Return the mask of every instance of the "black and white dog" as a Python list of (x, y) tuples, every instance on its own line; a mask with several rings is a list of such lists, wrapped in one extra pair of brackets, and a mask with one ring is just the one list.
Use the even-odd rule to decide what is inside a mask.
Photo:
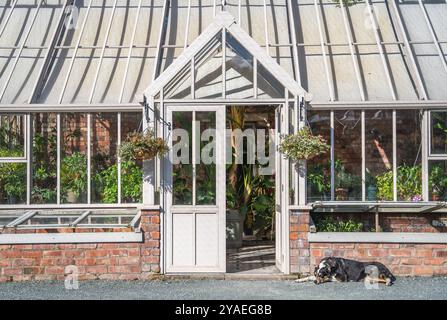
[(368, 281), (374, 283), (384, 283), (388, 286), (392, 285), (396, 279), (386, 266), (378, 262), (363, 262), (336, 257), (328, 257), (322, 259), (317, 267), (315, 267), (314, 274), (315, 275), (295, 280), (298, 282), (303, 282), (312, 281), (316, 284), (335, 281), (341, 282), (356, 281), (354, 282), (363, 281)]

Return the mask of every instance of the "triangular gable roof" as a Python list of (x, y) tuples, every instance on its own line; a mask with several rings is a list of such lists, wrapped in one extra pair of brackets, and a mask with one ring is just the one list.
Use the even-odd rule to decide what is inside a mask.
[(292, 93), (294, 96), (303, 96), (306, 101), (310, 101), (313, 97), (301, 87), (276, 61), (267, 54), (265, 50), (260, 47), (255, 40), (250, 37), (243, 29), (238, 26), (234, 17), (228, 12), (222, 11), (216, 15), (214, 20), (192, 43), (145, 91), (144, 94), (147, 98), (153, 98), (161, 91), (163, 87), (185, 67), (197, 53), (209, 43), (218, 33), (222, 32), (222, 29), (226, 29), (249, 53), (271, 73), (273, 77)]

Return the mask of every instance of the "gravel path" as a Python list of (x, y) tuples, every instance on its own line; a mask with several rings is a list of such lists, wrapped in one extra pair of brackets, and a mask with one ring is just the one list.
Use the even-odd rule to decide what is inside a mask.
[(390, 287), (381, 286), (377, 289), (366, 289), (364, 283), (328, 283), (320, 285), (315, 285), (311, 283), (296, 283), (290, 280), (276, 281), (195, 280), (117, 281), (81, 281), (78, 290), (66, 290), (63, 282), (34, 282), (0, 283), (0, 299), (332, 299), (435, 299), (447, 299), (447, 277), (437, 277), (435, 278), (399, 278), (394, 286)]

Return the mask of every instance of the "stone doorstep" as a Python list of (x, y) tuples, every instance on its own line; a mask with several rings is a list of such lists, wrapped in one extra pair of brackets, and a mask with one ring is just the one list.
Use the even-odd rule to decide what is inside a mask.
[(297, 279), (297, 275), (271, 274), (251, 274), (229, 273), (205, 274), (180, 274), (160, 275), (160, 280), (247, 280), (251, 281), (280, 280), (293, 280)]

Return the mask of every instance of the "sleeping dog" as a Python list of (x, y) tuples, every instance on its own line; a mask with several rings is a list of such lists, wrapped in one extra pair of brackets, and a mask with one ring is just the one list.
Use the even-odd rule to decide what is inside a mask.
[(319, 284), (324, 282), (339, 281), (337, 282), (360, 281), (367, 281), (371, 282), (384, 283), (388, 286), (392, 285), (395, 280), (396, 280), (392, 273), (382, 264), (378, 262), (362, 262), (336, 257), (328, 257), (322, 259), (317, 267), (315, 267), (314, 276), (298, 279), (295, 282), (301, 282), (314, 281), (315, 284)]

